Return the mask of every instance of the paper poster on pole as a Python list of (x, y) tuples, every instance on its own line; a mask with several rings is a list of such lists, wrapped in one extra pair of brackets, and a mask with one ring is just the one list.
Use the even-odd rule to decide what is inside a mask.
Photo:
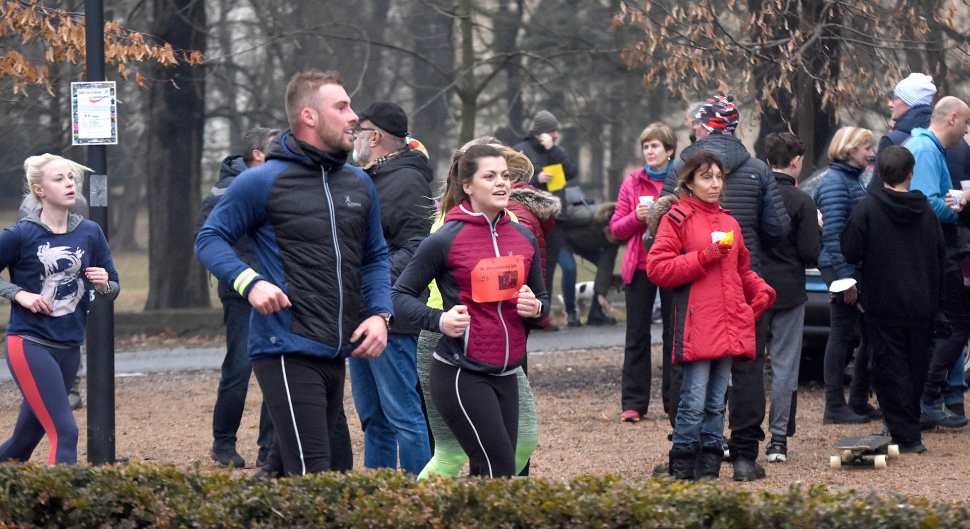
[(104, 82), (77, 82), (71, 83), (72, 127), (73, 145), (112, 145), (117, 144), (117, 118), (116, 83), (112, 81)]

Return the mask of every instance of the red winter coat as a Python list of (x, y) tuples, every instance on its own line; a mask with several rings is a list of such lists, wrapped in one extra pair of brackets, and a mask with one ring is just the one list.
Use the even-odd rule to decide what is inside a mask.
[(507, 209), (515, 215), (517, 222), (530, 230), (536, 238), (539, 245), (542, 268), (544, 276), (546, 267), (546, 250), (545, 239), (555, 226), (555, 219), (561, 208), (559, 199), (547, 192), (543, 192), (524, 182), (515, 182), (512, 186)]
[[(740, 227), (736, 220), (716, 203), (709, 204), (691, 197), (681, 197), (680, 203), (664, 216), (647, 258), (647, 271), (649, 279), (660, 287), (673, 289), (674, 310), (673, 315), (674, 327), (673, 362), (678, 363), (740, 355), (753, 359), (755, 355), (755, 316), (749, 304), (760, 291), (768, 293), (771, 305), (775, 299), (775, 292), (765, 281), (749, 269), (750, 257), (743, 240)], [(705, 269), (700, 263), (698, 254), (712, 244), (712, 231), (728, 232), (734, 230), (734, 242), (729, 253)]]
[[(507, 209), (515, 215), (517, 222), (530, 230), (536, 238), (539, 247), (543, 276), (545, 280), (546, 262), (546, 246), (545, 239), (555, 226), (555, 219), (561, 208), (559, 198), (547, 192), (541, 191), (524, 182), (515, 182), (512, 186)], [(551, 325), (548, 317), (543, 320), (537, 326), (541, 328), (547, 328)]]

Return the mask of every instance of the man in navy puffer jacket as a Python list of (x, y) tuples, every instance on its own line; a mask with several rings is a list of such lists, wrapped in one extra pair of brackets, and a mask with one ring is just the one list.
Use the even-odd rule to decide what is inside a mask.
[[(895, 120), (895, 124), (890, 132), (883, 136), (879, 141), (877, 154), (882, 152), (885, 148), (894, 145), (902, 145), (910, 136), (913, 128), (928, 128), (933, 108), (932, 99), (937, 89), (931, 77), (922, 73), (911, 73), (908, 77), (897, 83), (891, 96), (888, 105), (891, 111), (891, 119)], [(867, 188), (869, 193), (882, 188), (883, 182), (875, 170)]]
[[(375, 358), (383, 352), (392, 315), (388, 253), (381, 226), (378, 195), (369, 175), (345, 163), (358, 119), (338, 73), (313, 71), (296, 74), (286, 89), (286, 111), (292, 130), (283, 132), (269, 146), (265, 163), (240, 174), (213, 210), (196, 239), (196, 257), (221, 281), (230, 285), (254, 306), (247, 349), (276, 431), (268, 466), (281, 459), (284, 475), (302, 475), (330, 470), (331, 457), (329, 438), (343, 405), (346, 357)], [(245, 233), (252, 237), (259, 273), (238, 258), (230, 245)]]

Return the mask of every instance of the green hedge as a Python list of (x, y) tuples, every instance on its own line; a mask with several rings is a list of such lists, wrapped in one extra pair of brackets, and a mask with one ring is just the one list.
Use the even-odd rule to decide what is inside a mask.
[(223, 471), (184, 470), (138, 463), (98, 468), (0, 465), (0, 527), (94, 528), (99, 527), (225, 528), (274, 527), (404, 527), (603, 528), (626, 527), (665, 528), (945, 528), (970, 527), (970, 512), (966, 507), (939, 505), (920, 500), (850, 491), (831, 493), (817, 487), (806, 489), (793, 488), (785, 494), (753, 493), (720, 483), (694, 485), (666, 480), (629, 481), (616, 476), (578, 478), (564, 482), (540, 479), (494, 480), (460, 479), (417, 482), (391, 471), (319, 475), (289, 480), (258, 482)]

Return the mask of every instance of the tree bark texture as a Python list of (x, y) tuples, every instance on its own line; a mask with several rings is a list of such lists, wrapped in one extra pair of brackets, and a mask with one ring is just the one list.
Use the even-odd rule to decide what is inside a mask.
[[(147, 163), (149, 220), (149, 293), (145, 310), (192, 307), (208, 307), (210, 303), (206, 272), (194, 255), (194, 224), (200, 207), (201, 162), (203, 143), (205, 77), (204, 66), (180, 62), (178, 66), (154, 69), (150, 86)], [(154, 0), (155, 26), (153, 33), (176, 49), (204, 51), (206, 18), (204, 2), (200, 0)]]

